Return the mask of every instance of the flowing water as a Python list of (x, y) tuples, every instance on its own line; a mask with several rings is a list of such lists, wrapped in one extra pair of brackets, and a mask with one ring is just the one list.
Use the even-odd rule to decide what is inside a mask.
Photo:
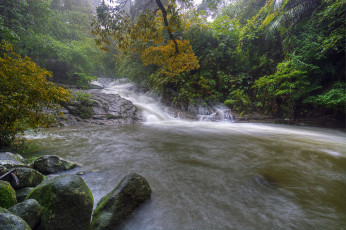
[(70, 160), (80, 162), (83, 166), (67, 173), (86, 172), (82, 176), (94, 195), (95, 204), (107, 193), (112, 190), (123, 177), (130, 173), (135, 172), (145, 177), (153, 189), (152, 198), (137, 209), (121, 229), (140, 230), (144, 229), (161, 230), (175, 230), (194, 229), (198, 230), (223, 229), (346, 229), (346, 167), (345, 132), (327, 129), (276, 125), (222, 122), (188, 121), (176, 118), (164, 107), (149, 95), (135, 93), (132, 83), (114, 83), (102, 91), (109, 93), (118, 93), (134, 102), (136, 106), (142, 110), (144, 122), (140, 124), (115, 127), (56, 128), (45, 130), (38, 134), (28, 134), (27, 137), (38, 147), (33, 155), (56, 154)]

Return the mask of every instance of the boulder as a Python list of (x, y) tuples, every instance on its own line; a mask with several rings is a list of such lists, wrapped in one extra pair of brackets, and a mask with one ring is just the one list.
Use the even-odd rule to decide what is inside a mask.
[(42, 210), (41, 222), (39, 228), (46, 230), (85, 230), (89, 228), (93, 204), (93, 197), (89, 189), (81, 177), (76, 175), (61, 175), (50, 179), (45, 179), (42, 183), (32, 190), (26, 199), (35, 199), (40, 203), (43, 209)]
[(0, 211), (0, 229), (3, 230), (31, 230), (30, 226), (21, 218), (17, 216), (12, 214), (7, 211), (2, 212), (1, 208)]
[(11, 213), (11, 212), (4, 208), (0, 207), (0, 213)]
[(44, 178), (44, 177), (41, 173), (34, 169), (30, 168), (16, 168), (16, 173), (18, 180), (18, 184), (12, 179), (9, 180), (11, 184), (11, 185), (14, 189), (18, 189), (26, 187), (34, 187), (41, 183)]
[(13, 214), (20, 217), (33, 229), (37, 226), (40, 221), (42, 211), (42, 207), (41, 206), (36, 200), (32, 199), (28, 199), (9, 208), (8, 211), (9, 211)]
[(44, 174), (50, 174), (59, 172), (71, 169), (77, 166), (77, 164), (73, 162), (65, 160), (57, 156), (53, 155), (43, 155), (35, 160), (34, 163), (34, 168)]
[(14, 190), (9, 182), (0, 180), (0, 207), (7, 208), (8, 208), (17, 203), (15, 190)]
[(87, 92), (90, 96), (90, 103), (86, 106), (81, 106), (82, 102), (75, 100), (73, 100), (68, 103), (64, 103), (63, 105), (66, 111), (64, 111), (65, 119), (60, 121), (60, 125), (65, 126), (74, 126), (97, 125), (114, 125), (133, 124), (137, 122), (141, 119), (139, 114), (136, 108), (131, 101), (127, 100), (116, 94), (109, 94), (93, 92)]
[(146, 179), (141, 176), (137, 174), (133, 173), (123, 178), (121, 182), (109, 193), (100, 200), (94, 212), (92, 222), (91, 229), (96, 230), (111, 230), (115, 229), (143, 202), (151, 197), (151, 189)]
[(18, 202), (21, 202), (25, 200), (25, 199), (28, 195), (34, 188), (35, 187), (27, 187), (20, 189), (16, 190), (16, 197)]
[(0, 152), (0, 166), (4, 167), (8, 169), (18, 167), (27, 167), (27, 165), (25, 162), (24, 158), (18, 154), (14, 154), (9, 152)]

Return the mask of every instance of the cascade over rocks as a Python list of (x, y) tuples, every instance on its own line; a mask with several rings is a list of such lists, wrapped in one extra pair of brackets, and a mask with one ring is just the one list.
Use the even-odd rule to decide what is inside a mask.
[(37, 226), (40, 220), (42, 211), (42, 207), (41, 206), (36, 200), (32, 199), (28, 199), (9, 208), (8, 211), (9, 211), (13, 214), (20, 217), (33, 229)]
[(77, 164), (73, 162), (66, 160), (54, 155), (44, 155), (37, 158), (34, 162), (33, 167), (39, 171), (44, 174), (49, 174), (56, 173), (67, 170), (71, 169), (77, 166)]
[(89, 189), (81, 177), (76, 175), (62, 175), (53, 178), (44, 180), (42, 183), (32, 190), (26, 199), (35, 199), (40, 203), (43, 209), (39, 229), (50, 230), (85, 230), (89, 228), (93, 205), (93, 197)]
[(92, 222), (91, 229), (96, 230), (113, 230), (117, 228), (140, 204), (151, 197), (151, 189), (146, 179), (141, 176), (137, 174), (133, 173), (123, 178), (121, 182), (109, 193), (100, 200), (94, 212)]

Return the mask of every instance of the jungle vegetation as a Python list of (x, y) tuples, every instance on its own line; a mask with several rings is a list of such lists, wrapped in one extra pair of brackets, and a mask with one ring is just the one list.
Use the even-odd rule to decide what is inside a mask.
[(128, 77), (135, 81), (144, 82), (167, 98), (179, 104), (185, 105), (202, 101), (210, 105), (221, 102), (236, 111), (250, 113), (256, 111), (287, 119), (306, 116), (336, 117), (343, 119), (345, 112), (345, 31), (345, 0), (240, 0), (236, 1), (204, 0), (197, 8), (192, 6), (193, 0), (173, 0), (161, 1), (165, 6), (165, 12), (158, 5), (159, 1), (147, 0), (145, 1), (121, 1), (112, 7), (103, 3), (97, 10), (97, 21), (93, 23), (93, 33), (98, 36), (97, 42), (106, 50), (111, 50), (117, 56), (116, 67), (119, 76)]
[(0, 66), (0, 145), (8, 144), (27, 128), (45, 125), (54, 116), (46, 116), (42, 111), (48, 108), (56, 110), (54, 104), (67, 100), (70, 96), (66, 90), (57, 87), (50, 81), (68, 84), (84, 84), (95, 77), (108, 76), (126, 77), (150, 88), (185, 109), (189, 103), (202, 103), (210, 105), (221, 103), (242, 114), (258, 112), (280, 118), (293, 119), (301, 117), (312, 117), (345, 120), (345, 0), (203, 0), (197, 7), (192, 0), (0, 0), (0, 39), (1, 43)]

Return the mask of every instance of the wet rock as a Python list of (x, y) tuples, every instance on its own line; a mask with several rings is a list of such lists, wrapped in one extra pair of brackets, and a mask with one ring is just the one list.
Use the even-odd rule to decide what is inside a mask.
[(9, 182), (0, 180), (0, 207), (7, 208), (8, 208), (17, 203), (15, 190), (14, 190)]
[(44, 178), (44, 177), (41, 173), (34, 169), (28, 168), (16, 168), (16, 173), (18, 180), (18, 185), (12, 177), (10, 180), (11, 185), (14, 189), (18, 189), (26, 187), (34, 187), (41, 183)]
[(8, 212), (9, 211), (2, 211), (0, 208), (0, 229), (3, 230), (31, 230), (30, 226), (21, 218)]
[(20, 189), (16, 190), (16, 197), (18, 202), (21, 202), (25, 200), (25, 199), (28, 195), (34, 188), (35, 187), (27, 187)]
[(0, 207), (0, 213), (11, 213), (11, 212), (4, 208)]
[(24, 158), (18, 154), (14, 154), (9, 152), (0, 152), (0, 166), (4, 167), (8, 169), (9, 169), (17, 167), (27, 167), (27, 165), (25, 162)]
[[(116, 94), (108, 94), (93, 92), (88, 92), (90, 95), (89, 101), (91, 102), (88, 105), (80, 106), (78, 101), (72, 101), (68, 104), (63, 105), (67, 112), (64, 112), (65, 116), (65, 120), (61, 120), (60, 123), (63, 126), (73, 126), (96, 125), (112, 125), (133, 124), (139, 121), (140, 119), (139, 113), (138, 113), (136, 108), (131, 101), (125, 99)], [(88, 116), (80, 116), (80, 114), (87, 114), (84, 112), (88, 110)], [(85, 111), (77, 111), (81, 109), (85, 110)]]
[(89, 228), (93, 204), (93, 197), (89, 189), (81, 177), (74, 175), (62, 175), (50, 179), (46, 179), (31, 192), (26, 199), (34, 199), (38, 201), (43, 208), (39, 229), (50, 230), (85, 230)]
[(110, 230), (115, 229), (120, 224), (143, 202), (151, 197), (151, 189), (146, 179), (141, 176), (137, 174), (133, 173), (123, 178), (121, 182), (116, 186), (114, 190), (109, 193), (100, 200), (94, 212), (92, 222), (91, 229), (96, 230)]
[(41, 216), (42, 211), (42, 207), (41, 206), (36, 200), (32, 199), (28, 199), (9, 208), (8, 211), (9, 211), (13, 214), (20, 217), (33, 229), (39, 224)]
[(53, 155), (45, 155), (38, 158), (34, 161), (34, 168), (44, 174), (50, 174), (59, 172), (71, 169), (77, 166), (77, 164), (73, 162), (65, 160), (57, 156)]

